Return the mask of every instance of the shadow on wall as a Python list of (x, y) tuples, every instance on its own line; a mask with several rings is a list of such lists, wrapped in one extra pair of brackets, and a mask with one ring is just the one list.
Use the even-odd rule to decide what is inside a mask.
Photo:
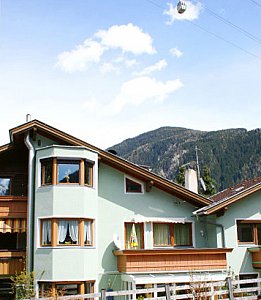
[(112, 241), (105, 250), (103, 254), (102, 261), (102, 267), (104, 270), (104, 272), (113, 272), (117, 271), (117, 258), (113, 253), (114, 248), (114, 244)]
[(247, 249), (246, 247), (244, 257), (242, 261), (242, 264), (240, 269), (240, 273), (248, 273), (252, 272), (253, 267), (252, 264), (252, 256), (251, 254)]

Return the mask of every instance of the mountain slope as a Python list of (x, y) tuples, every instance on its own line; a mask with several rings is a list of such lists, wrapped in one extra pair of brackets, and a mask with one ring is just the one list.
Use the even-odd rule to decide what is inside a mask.
[(147, 165), (156, 173), (171, 180), (175, 180), (179, 167), (185, 164), (196, 160), (195, 153), (195, 148), (196, 144), (200, 150), (198, 154), (200, 167), (202, 171), (205, 164), (210, 168), (212, 178), (216, 181), (216, 186), (219, 191), (243, 180), (260, 176), (261, 172), (261, 130), (259, 129), (248, 131), (245, 129), (231, 129), (216, 131), (202, 131), (176, 127), (161, 127), (161, 128), (144, 133), (136, 137), (128, 139), (109, 148), (115, 150), (119, 156), (139, 165)]

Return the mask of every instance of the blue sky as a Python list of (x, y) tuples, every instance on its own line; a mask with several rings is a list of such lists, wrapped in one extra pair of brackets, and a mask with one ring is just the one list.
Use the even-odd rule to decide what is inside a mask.
[(246, 128), (250, 130), (260, 127), (261, 104), (261, 0), (245, 0), (187, 1), (187, 11), (179, 16), (176, 11), (176, 2), (160, 0), (95, 0), (54, 0), (37, 1), (29, 0), (0, 0), (0, 103), (2, 108), (1, 121), (0, 144), (9, 143), (8, 130), (25, 122), (25, 115), (30, 112), (31, 116), (99, 147), (105, 148), (120, 142), (125, 139), (162, 126), (176, 126), (208, 131), (230, 128)]

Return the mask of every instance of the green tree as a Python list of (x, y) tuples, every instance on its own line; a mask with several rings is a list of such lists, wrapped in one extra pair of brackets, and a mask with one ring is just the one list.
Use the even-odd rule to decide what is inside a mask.
[(185, 186), (185, 167), (181, 167), (180, 166), (179, 171), (176, 177), (175, 182), (183, 186)]

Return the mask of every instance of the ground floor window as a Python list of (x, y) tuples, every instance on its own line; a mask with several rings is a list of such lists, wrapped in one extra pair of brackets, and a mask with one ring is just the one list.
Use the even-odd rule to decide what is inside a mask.
[(78, 282), (40, 282), (39, 285), (39, 296), (42, 297), (63, 296), (68, 296), (72, 295), (85, 294), (94, 293), (94, 287), (95, 281), (82, 281)]

